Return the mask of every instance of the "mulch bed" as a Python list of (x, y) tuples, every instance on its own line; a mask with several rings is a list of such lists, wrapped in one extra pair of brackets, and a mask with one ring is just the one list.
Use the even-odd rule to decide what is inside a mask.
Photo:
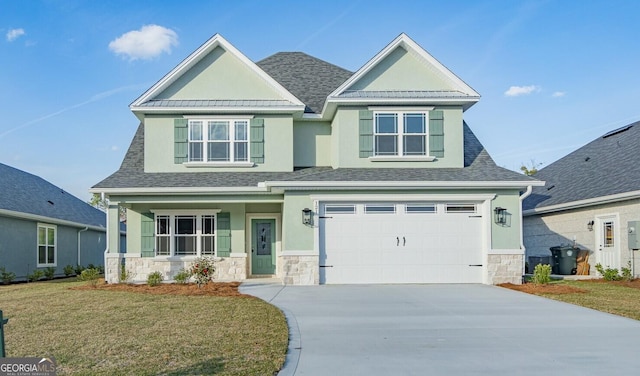
[(248, 297), (248, 295), (243, 294), (238, 291), (238, 287), (240, 286), (241, 282), (211, 282), (199, 288), (195, 283), (184, 284), (164, 283), (157, 286), (150, 286), (146, 284), (129, 284), (125, 283), (107, 284), (102, 280), (95, 286), (86, 285), (70, 288), (74, 290), (96, 290), (119, 291), (152, 294), (169, 294), (174, 295), (197, 296), (237, 297)]
[(504, 283), (498, 285), (498, 286), (527, 293), (534, 294), (565, 294), (582, 293), (586, 293), (587, 290), (582, 289), (571, 286), (564, 285), (550, 284), (541, 284), (527, 283), (520, 285), (513, 284), (509, 283)]
[[(517, 285), (509, 283), (506, 283), (497, 285), (502, 287), (533, 294), (560, 294), (583, 293), (589, 292), (586, 290), (571, 286), (554, 284), (538, 285), (531, 283), (526, 283), (521, 285)], [(578, 280), (582, 283), (603, 283), (632, 288), (640, 289), (640, 277), (630, 281), (608, 281), (602, 278), (597, 279), (588, 279)]]

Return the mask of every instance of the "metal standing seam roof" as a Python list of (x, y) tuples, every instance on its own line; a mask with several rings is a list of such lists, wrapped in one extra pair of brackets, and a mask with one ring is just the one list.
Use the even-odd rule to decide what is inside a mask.
[(480, 98), (477, 96), (473, 96), (457, 91), (430, 91), (408, 90), (395, 91), (391, 90), (385, 91), (375, 91), (353, 90), (346, 90), (336, 98), (361, 98), (365, 99), (382, 98), (386, 99), (389, 98), (416, 99), (422, 99), (447, 98), (445, 99), (454, 98), (466, 99), (473, 98)]
[(268, 107), (297, 107), (297, 105), (287, 100), (173, 100), (160, 99), (156, 100), (150, 100), (140, 105), (139, 107), (155, 108), (165, 107), (182, 108), (193, 108), (204, 107), (208, 108), (213, 107), (237, 107), (241, 108)]
[(422, 181), (426, 182), (467, 181), (489, 182), (518, 181), (537, 181), (534, 179), (496, 165), (469, 127), (464, 123), (464, 168), (349, 168), (313, 167), (290, 172), (191, 172), (169, 173), (144, 173), (144, 126), (140, 124), (119, 170), (94, 186), (93, 189), (164, 188), (177, 188), (194, 187), (201, 188), (236, 187), (240, 188), (257, 187), (259, 183), (267, 181), (332, 182), (358, 181), (363, 182), (386, 181)]
[(546, 181), (546, 186), (534, 188), (532, 193), (523, 203), (523, 209), (528, 210), (561, 204), (636, 191), (640, 190), (640, 122), (636, 122), (626, 126), (607, 133), (544, 168), (540, 169), (533, 177)]
[(106, 227), (106, 214), (60, 188), (39, 177), (15, 168), (0, 163), (0, 209), (41, 216), (49, 218), (73, 222), (80, 224), (99, 227)]

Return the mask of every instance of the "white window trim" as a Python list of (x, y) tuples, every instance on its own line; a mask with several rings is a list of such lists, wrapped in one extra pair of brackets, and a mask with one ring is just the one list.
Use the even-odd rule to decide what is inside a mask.
[[(251, 146), (250, 134), (251, 130), (251, 120), (254, 116), (220, 116), (210, 117), (191, 116), (186, 118), (188, 120), (187, 129), (188, 134), (187, 143), (187, 162), (183, 163), (186, 167), (253, 167), (254, 163), (250, 162), (251, 158), (250, 152)], [(208, 121), (223, 121), (229, 123), (228, 133), (229, 139), (219, 143), (229, 143), (229, 161), (207, 161), (208, 155), (208, 144), (210, 141), (208, 138)], [(192, 142), (191, 137), (191, 125), (192, 121), (202, 122), (202, 140), (197, 141), (202, 143), (202, 161), (191, 161), (190, 146)], [(235, 147), (238, 142), (246, 142), (247, 157), (247, 161), (235, 161)], [(246, 133), (246, 140), (236, 140), (236, 122), (246, 122), (247, 126)]]
[[(217, 215), (222, 209), (200, 210), (189, 210), (170, 209), (166, 210), (150, 210), (154, 215), (154, 241), (157, 241), (157, 216), (169, 216), (169, 255), (158, 255), (156, 248), (154, 257), (157, 259), (178, 260), (193, 259), (204, 256), (209, 257), (218, 258), (217, 238), (218, 234), (217, 224), (218, 224)], [(175, 244), (176, 235), (175, 232), (175, 220), (176, 216), (196, 216), (196, 255), (176, 255)], [(214, 255), (202, 255), (202, 216), (213, 216), (215, 225), (213, 238), (216, 245)]]
[[(37, 267), (48, 267), (57, 266), (57, 241), (58, 237), (57, 232), (57, 226), (52, 224), (42, 223), (37, 223), (36, 244), (36, 263)], [(54, 263), (39, 263), (39, 249), (40, 245), (39, 240), (39, 230), (41, 227), (47, 229), (54, 229), (54, 243), (53, 247), (54, 257)]]
[[(373, 111), (373, 155), (368, 158), (371, 162), (429, 162), (433, 161), (437, 158), (429, 155), (430, 151), (429, 138), (429, 111), (434, 108), (405, 108), (383, 107), (371, 108)], [(425, 127), (424, 139), (425, 151), (425, 155), (405, 155), (404, 138), (405, 134), (404, 129), (404, 114), (420, 114), (424, 115)], [(376, 116), (380, 114), (395, 114), (397, 117), (397, 132), (393, 134), (397, 136), (396, 145), (398, 155), (377, 155), (376, 144), (376, 136), (385, 134), (376, 132)], [(419, 135), (417, 134), (409, 133), (409, 135)]]

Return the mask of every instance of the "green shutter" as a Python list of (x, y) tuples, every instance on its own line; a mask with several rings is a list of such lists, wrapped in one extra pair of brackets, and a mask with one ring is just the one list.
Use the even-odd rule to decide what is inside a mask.
[(367, 158), (373, 155), (373, 111), (365, 110), (359, 110), (359, 158)]
[(155, 257), (155, 222), (153, 213), (141, 213), (141, 257)]
[(222, 212), (217, 214), (217, 257), (229, 257), (231, 252), (231, 234), (230, 217), (230, 213), (226, 212)]
[(264, 163), (264, 119), (255, 118), (251, 119), (250, 128), (250, 156), (251, 162), (258, 164)]
[(444, 122), (443, 111), (429, 111), (429, 149), (430, 155), (435, 157), (442, 158), (444, 157)]
[(188, 119), (174, 119), (174, 163), (179, 164), (184, 163), (188, 161)]

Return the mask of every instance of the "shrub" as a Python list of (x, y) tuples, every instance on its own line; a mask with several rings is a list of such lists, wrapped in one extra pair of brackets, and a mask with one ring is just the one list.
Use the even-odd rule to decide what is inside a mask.
[(156, 271), (154, 272), (149, 274), (147, 278), (147, 283), (148, 285), (153, 287), (158, 285), (162, 282), (164, 278), (161, 272), (160, 271)]
[(187, 271), (185, 269), (181, 269), (174, 277), (175, 282), (178, 284), (186, 284), (190, 278), (191, 276), (191, 274)]
[(66, 265), (63, 269), (64, 274), (68, 277), (69, 276), (73, 274), (74, 274), (75, 271), (73, 266), (71, 265)]
[(78, 278), (81, 281), (87, 282), (87, 284), (94, 287), (96, 286), (98, 282), (99, 276), (100, 275), (97, 269), (93, 268), (87, 268), (82, 271)]
[(5, 267), (0, 267), (0, 279), (4, 284), (8, 284), (12, 282), (15, 278), (16, 277), (15, 273), (6, 271)]
[(551, 266), (547, 264), (539, 264), (535, 266), (532, 281), (536, 284), (547, 284), (551, 281), (550, 275), (551, 277)]
[(77, 276), (80, 276), (82, 272), (85, 268), (82, 266), (78, 264), (75, 268), (75, 272)]
[(46, 267), (44, 271), (44, 275), (46, 279), (51, 280), (53, 279), (55, 274), (56, 268), (54, 267)]
[(128, 283), (133, 277), (133, 273), (132, 273), (126, 269), (125, 265), (123, 264), (121, 267), (119, 275), (119, 282), (122, 283)]
[(211, 281), (213, 277), (215, 269), (214, 260), (209, 257), (198, 257), (193, 263), (190, 269), (190, 273), (194, 278), (199, 288)]
[[(595, 269), (597, 270), (599, 274), (601, 274), (606, 281), (618, 281), (622, 279), (622, 278), (619, 274), (619, 270), (614, 268), (610, 268), (604, 269), (604, 267), (599, 263), (595, 265)], [(629, 273), (630, 275), (630, 270)]]
[(628, 261), (627, 266), (628, 267), (622, 267), (621, 269), (622, 279), (626, 281), (631, 281), (634, 279), (631, 268), (631, 261)]
[(96, 267), (94, 267), (98, 270), (99, 274), (104, 274), (104, 266), (100, 265)]
[(33, 282), (37, 281), (44, 276), (44, 272), (43, 271), (39, 269), (35, 269), (32, 273), (27, 275), (27, 278), (29, 282)]

